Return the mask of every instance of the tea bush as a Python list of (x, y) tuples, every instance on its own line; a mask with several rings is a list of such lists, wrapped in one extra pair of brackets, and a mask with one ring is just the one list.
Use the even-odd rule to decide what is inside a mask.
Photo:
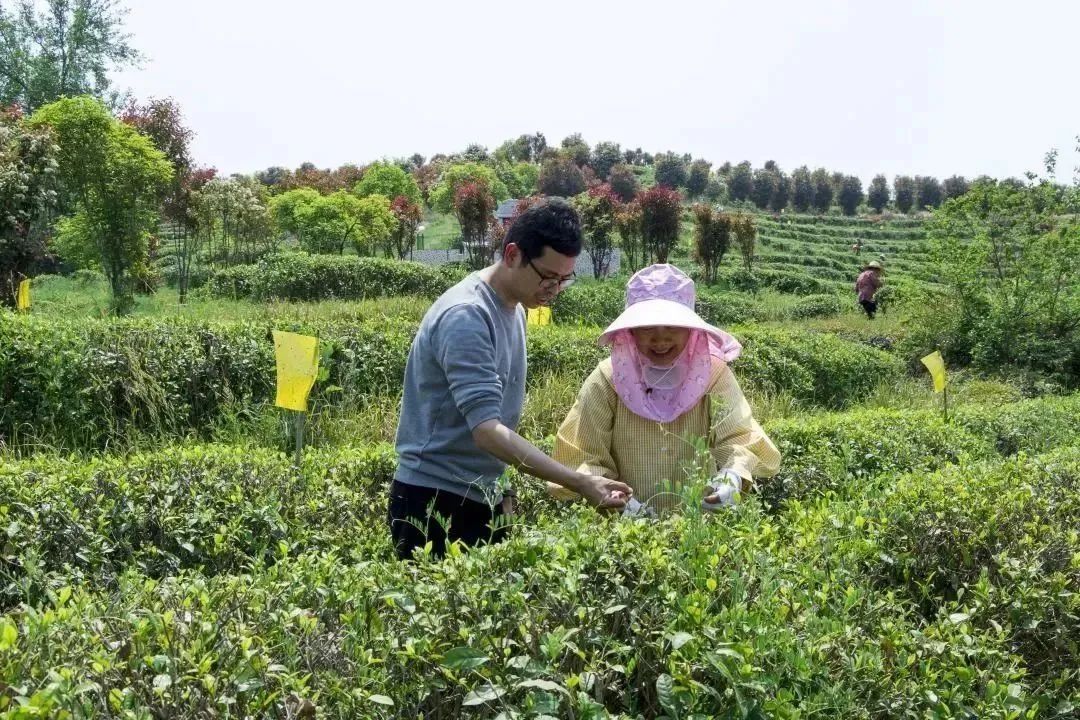
[[(624, 309), (625, 301), (625, 288), (623, 284), (610, 281), (598, 283), (579, 283), (559, 294), (552, 304), (553, 320), (558, 323), (605, 326), (613, 322)], [(700, 284), (697, 288), (697, 312), (709, 323), (723, 327), (766, 319), (765, 314), (757, 303), (750, 298), (735, 293), (719, 292)]]
[(1031, 705), (1021, 666), (1004, 647), (999, 633), (946, 619), (923, 621), (885, 591), (852, 585), (855, 567), (808, 563), (801, 528), (784, 534), (750, 504), (724, 517), (643, 523), (600, 518), (588, 510), (520, 532), (505, 544), (404, 568), (394, 561), (348, 561), (332, 551), (287, 558), (244, 574), (209, 577), (190, 571), (156, 582), (133, 572), (119, 578), (118, 592), (105, 594), (77, 585), (58, 589), (40, 606), (24, 606), (1, 620), (0, 710), (42, 715), (208, 716), (456, 718), (466, 716), (618, 718), (784, 717), (998, 717)]
[[(1, 315), (0, 320), (0, 435), (5, 443), (44, 442), (68, 448), (98, 448), (125, 441), (135, 431), (162, 437), (211, 436), (216, 423), (225, 419), (249, 421), (271, 401), (275, 378), (271, 322), (216, 323), (186, 320), (141, 320), (50, 321)], [(750, 328), (734, 331), (747, 349), (734, 367), (742, 383), (772, 391), (785, 391), (806, 404), (839, 407), (866, 395), (881, 377), (901, 372), (899, 361), (882, 351), (825, 335)], [(318, 335), (327, 345), (328, 379), (315, 390), (315, 406), (399, 392), (416, 322), (351, 323), (314, 321), (281, 328)], [(534, 328), (529, 335), (529, 378), (557, 374), (579, 384), (608, 352), (596, 344), (596, 328)]]
[(415, 295), (434, 299), (463, 277), (465, 273), (457, 267), (443, 268), (402, 261), (351, 256), (311, 255), (304, 253), (280, 253), (266, 257), (257, 264), (237, 266), (220, 271), (211, 278), (210, 287), (212, 293), (219, 296), (302, 301), (315, 301), (329, 299), (360, 300), (385, 296)]
[(834, 294), (825, 294), (823, 295), (811, 295), (801, 299), (791, 306), (789, 313), (790, 319), (802, 319), (824, 317), (829, 317), (839, 314), (843, 308), (840, 298)]
[[(150, 577), (165, 577), (185, 568), (198, 568), (208, 575), (241, 572), (257, 561), (270, 562), (304, 551), (351, 548), (371, 550), (370, 530), (385, 511), (385, 493), (397, 461), (390, 447), (309, 451), (298, 470), (283, 456), (266, 450), (210, 445), (86, 461), (44, 458), (0, 465), (0, 519), (8, 534), (0, 559), (1, 597), (5, 607), (16, 601), (39, 602), (48, 588), (88, 580), (96, 587), (113, 582), (129, 566)], [(384, 541), (373, 546), (387, 556), (390, 546)]]

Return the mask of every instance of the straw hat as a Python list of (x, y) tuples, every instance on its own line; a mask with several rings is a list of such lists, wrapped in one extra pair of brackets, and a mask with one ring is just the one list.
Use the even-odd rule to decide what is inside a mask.
[(654, 264), (634, 274), (627, 284), (626, 309), (604, 330), (599, 339), (601, 346), (610, 344), (618, 332), (635, 328), (653, 326), (677, 327), (700, 330), (709, 335), (722, 345), (731, 341), (730, 336), (702, 319), (695, 311), (696, 292), (694, 281), (674, 265), (667, 264)]

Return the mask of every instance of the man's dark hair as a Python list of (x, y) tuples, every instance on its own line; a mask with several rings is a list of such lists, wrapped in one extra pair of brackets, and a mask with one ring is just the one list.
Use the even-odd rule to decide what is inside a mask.
[(578, 212), (563, 198), (551, 197), (540, 201), (521, 213), (511, 224), (504, 239), (504, 248), (512, 242), (518, 247), (526, 259), (535, 259), (542, 255), (545, 247), (550, 247), (556, 252), (569, 257), (576, 257), (582, 252), (583, 236)]

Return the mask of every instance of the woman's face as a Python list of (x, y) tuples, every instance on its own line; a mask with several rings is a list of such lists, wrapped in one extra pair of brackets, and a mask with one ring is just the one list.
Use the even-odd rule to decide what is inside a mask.
[(678, 358), (685, 348), (689, 340), (691, 331), (687, 328), (663, 326), (650, 326), (632, 329), (631, 333), (634, 338), (638, 351), (652, 363), (659, 366), (669, 366)]

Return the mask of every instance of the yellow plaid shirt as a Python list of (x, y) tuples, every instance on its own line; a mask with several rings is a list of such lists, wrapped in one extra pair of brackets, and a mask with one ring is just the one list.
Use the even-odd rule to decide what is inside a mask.
[[(770, 477), (779, 470), (781, 454), (756, 421), (733, 373), (726, 363), (715, 361), (709, 390), (698, 404), (672, 422), (662, 423), (641, 418), (622, 404), (613, 385), (611, 359), (600, 363), (584, 383), (574, 405), (559, 429), (553, 457), (562, 464), (583, 473), (618, 479), (633, 487), (636, 499), (657, 506), (668, 506), (671, 497), (666, 493), (679, 491), (696, 459), (692, 439), (707, 438), (711, 457), (706, 459), (710, 473), (728, 469), (734, 470), (748, 483), (755, 477)], [(548, 491), (559, 499), (572, 499), (576, 494), (550, 482)]]

